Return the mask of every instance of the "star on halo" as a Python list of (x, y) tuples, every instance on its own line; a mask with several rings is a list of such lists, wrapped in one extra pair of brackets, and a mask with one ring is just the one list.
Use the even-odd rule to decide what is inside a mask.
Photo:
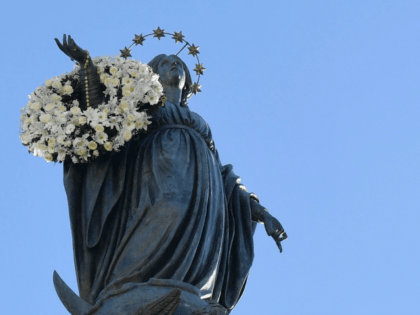
[(165, 37), (164, 32), (165, 30), (160, 29), (160, 27), (158, 27), (157, 30), (153, 30), (154, 34), (154, 37), (156, 37), (160, 40), (161, 37)]
[(207, 69), (203, 67), (203, 64), (196, 64), (196, 67), (192, 70), (196, 71), (196, 74), (199, 75), (199, 74), (202, 75), (204, 71), (205, 70)]
[(201, 86), (203, 86), (196, 83), (194, 83), (191, 87), (192, 94), (193, 92), (196, 96), (198, 92), (201, 92)]
[(199, 55), (199, 46), (195, 46), (193, 43), (189, 48), (188, 46), (189, 52), (188, 54), (192, 54), (195, 57), (198, 53)]
[(135, 39), (134, 37), (133, 41), (136, 45), (137, 46), (138, 44), (143, 45), (143, 41), (146, 40), (142, 35), (143, 34), (137, 35), (135, 33)]
[(181, 42), (181, 43), (183, 42), (183, 38), (186, 36), (182, 35), (182, 31), (181, 30), (178, 34), (178, 32), (174, 32), (174, 36), (171, 38), (175, 40), (175, 43)]
[(126, 60), (129, 57), (131, 57), (131, 50), (126, 47), (122, 50), (120, 50), (121, 52), (121, 57), (125, 58)]

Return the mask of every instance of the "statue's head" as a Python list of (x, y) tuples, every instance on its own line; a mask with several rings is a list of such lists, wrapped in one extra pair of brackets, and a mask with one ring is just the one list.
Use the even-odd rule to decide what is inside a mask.
[(172, 55), (168, 56), (164, 54), (160, 54), (152, 59), (148, 64), (152, 68), (154, 73), (159, 74), (161, 83), (163, 87), (178, 88), (182, 91), (181, 98), (181, 106), (186, 106), (189, 98), (192, 96), (191, 88), (192, 84), (191, 76), (187, 66), (178, 56)]

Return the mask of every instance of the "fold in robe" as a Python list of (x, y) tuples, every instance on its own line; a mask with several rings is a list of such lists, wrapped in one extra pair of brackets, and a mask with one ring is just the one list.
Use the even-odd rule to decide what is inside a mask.
[(146, 282), (151, 278), (178, 280), (194, 285), (201, 291), (203, 299), (213, 299), (229, 310), (233, 309), (242, 294), (254, 256), (253, 245), (253, 236), (256, 224), (252, 222), (249, 194), (239, 188), (238, 179), (231, 165), (221, 166), (217, 151), (214, 147), (210, 129), (204, 119), (187, 108), (168, 103), (155, 114), (151, 131), (130, 142), (119, 152), (113, 155), (105, 155), (88, 164), (73, 164), (67, 161), (64, 165), (64, 183), (68, 199), (78, 286), (82, 298), (93, 305), (103, 290), (110, 286), (117, 286), (130, 282)]

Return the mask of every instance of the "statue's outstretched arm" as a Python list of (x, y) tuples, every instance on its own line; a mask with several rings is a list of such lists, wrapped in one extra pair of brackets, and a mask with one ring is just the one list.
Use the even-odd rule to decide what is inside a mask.
[(75, 60), (79, 63), (80, 67), (79, 73), (81, 82), (79, 89), (79, 100), (81, 109), (85, 109), (89, 106), (95, 108), (102, 102), (104, 96), (103, 91), (103, 85), (101, 84), (99, 75), (96, 67), (93, 63), (88, 51), (83, 49), (77, 45), (69, 34), (66, 40), (66, 34), (63, 34), (63, 44), (56, 37), (55, 40), (60, 50), (73, 60)]
[(260, 204), (257, 197), (251, 193), (251, 199), (250, 201), (251, 205), (251, 209), (252, 221), (264, 224), (267, 234), (273, 238), (279, 249), (281, 253), (282, 251), (281, 241), (287, 239), (287, 235), (279, 221), (268, 212), (266, 208), (261, 205)]

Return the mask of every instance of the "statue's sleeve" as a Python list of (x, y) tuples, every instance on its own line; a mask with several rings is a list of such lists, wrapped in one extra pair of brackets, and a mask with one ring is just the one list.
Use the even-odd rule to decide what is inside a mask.
[(229, 310), (233, 309), (239, 300), (243, 293), (252, 264), (254, 256), (254, 250), (253, 237), (256, 227), (256, 222), (252, 221), (250, 194), (241, 188), (239, 184), (240, 178), (234, 173), (232, 164), (221, 165), (217, 151), (215, 151), (215, 156), (219, 163), (224, 185), (227, 207), (227, 245), (228, 250), (225, 257), (224, 274), (223, 285), (220, 296), (219, 303)]
[(108, 154), (98, 158), (91, 163), (81, 164), (74, 164), (68, 161), (64, 165), (64, 185), (67, 194), (70, 216), (80, 213), (84, 214), (83, 220), (85, 223), (84, 227), (86, 245), (93, 248), (98, 242), (102, 233), (102, 229), (109, 214), (117, 202), (123, 190), (126, 168), (126, 148), (114, 155)]
[[(126, 171), (126, 153), (123, 149), (122, 152), (113, 155), (109, 154), (99, 157), (90, 163), (82, 164), (75, 164), (70, 161), (64, 162), (64, 185), (67, 196), (70, 218), (73, 242), (74, 257), (80, 296), (85, 300), (91, 302), (91, 298), (101, 289), (102, 282), (95, 280), (96, 272), (92, 272), (102, 260), (97, 255), (96, 247), (100, 241), (104, 232), (109, 233), (111, 231), (104, 231), (105, 224), (112, 211), (119, 200), (123, 190)], [(93, 288), (94, 284), (99, 288)]]

